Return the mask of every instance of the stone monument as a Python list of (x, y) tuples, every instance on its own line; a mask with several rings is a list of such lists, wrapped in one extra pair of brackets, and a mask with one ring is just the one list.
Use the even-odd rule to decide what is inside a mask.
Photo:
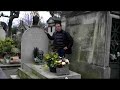
[(37, 24), (37, 20), (34, 16), (33, 21), (33, 26), (29, 29), (24, 32), (21, 40), (21, 62), (24, 63), (33, 63), (34, 62), (33, 53), (34, 48), (37, 47), (38, 49), (43, 51), (45, 55), (47, 52), (48, 54), (48, 38), (43, 29), (42, 29), (37, 25), (38, 23)]

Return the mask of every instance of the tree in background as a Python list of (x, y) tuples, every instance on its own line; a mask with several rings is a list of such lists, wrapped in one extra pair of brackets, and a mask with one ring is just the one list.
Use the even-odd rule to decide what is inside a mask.
[(13, 20), (15, 19), (13, 18), (18, 18), (19, 16), (20, 11), (10, 11), (10, 16), (5, 16), (2, 12), (1, 16), (5, 17), (9, 17), (8, 27), (7, 36), (7, 37), (11, 37), (12, 35), (11, 29)]
[(24, 17), (22, 20), (24, 22), (25, 26), (29, 27), (29, 29), (32, 25), (32, 17), (33, 17), (31, 13), (25, 12)]

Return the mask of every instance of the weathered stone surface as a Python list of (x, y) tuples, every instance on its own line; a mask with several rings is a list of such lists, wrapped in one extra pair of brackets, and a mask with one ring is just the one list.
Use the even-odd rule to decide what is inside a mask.
[(23, 37), (22, 35), (21, 48), (21, 62), (24, 63), (33, 63), (34, 62), (33, 57), (33, 53), (34, 47), (38, 47), (40, 51), (41, 49), (44, 53), (44, 54), (48, 53), (48, 40), (47, 36), (44, 31), (45, 30), (40, 29), (38, 26), (34, 26), (24, 32)]
[(108, 79), (110, 78), (110, 67), (103, 67), (92, 64), (89, 64), (85, 62), (72, 62), (70, 66), (70, 68), (72, 71), (76, 71), (76, 72), (81, 74), (82, 77), (80, 78), (85, 79), (105, 79), (103, 78)]
[(61, 20), (62, 29), (65, 30), (66, 28), (66, 18), (63, 16)]
[(46, 67), (40, 65), (26, 64), (22, 64), (22, 68), (21, 69), (30, 73), (34, 74), (38, 77), (40, 78), (38, 79), (81, 79), (81, 74), (75, 73), (77, 72), (69, 71), (71, 73), (68, 75), (63, 75), (59, 76), (55, 73), (50, 72), (48, 68), (44, 68)]
[(0, 40), (5, 40), (6, 35), (5, 31), (4, 31), (2, 26), (1, 25), (0, 23)]
[[(94, 74), (98, 74), (95, 76), (99, 78), (109, 78), (110, 71), (109, 66), (109, 61), (110, 43), (110, 38), (111, 24), (111, 20), (109, 12), (101, 11), (97, 11), (99, 12), (91, 12), (87, 14), (83, 14), (76, 16), (67, 18), (66, 29), (66, 31), (70, 33), (73, 38), (74, 42), (72, 49), (73, 53), (70, 55), (71, 67), (70, 69), (76, 71), (77, 73), (77, 71), (82, 74), (81, 71), (84, 72), (88, 71), (85, 68), (88, 66), (92, 67), (92, 65), (95, 65), (96, 70), (94, 69), (91, 68), (91, 70), (93, 70)], [(88, 75), (89, 73), (84, 73), (83, 76), (90, 76), (92, 75)], [(83, 66), (81, 65), (86, 66), (78, 69), (79, 65)], [(106, 72), (106, 76), (105, 77), (104, 74), (101, 73), (105, 73)], [(100, 67), (101, 68), (100, 70), (96, 67)], [(84, 64), (85, 63), (87, 65), (84, 65)], [(77, 64), (78, 66), (75, 65)], [(106, 70), (107, 70), (109, 71), (105, 71)], [(95, 70), (95, 73), (94, 71)], [(107, 76), (108, 74), (108, 77)]]
[(0, 79), (9, 79), (6, 75), (0, 67)]
[[(67, 29), (68, 27), (67, 31), (69, 29), (68, 33), (69, 32), (70, 33), (74, 40), (74, 43), (72, 49), (73, 47), (72, 51), (73, 49), (72, 57), (74, 58), (71, 58), (75, 60), (86, 61), (86, 63), (90, 56), (91, 51), (92, 53), (93, 45), (92, 47), (93, 42), (94, 30), (94, 23), (92, 23), (90, 24), (82, 25), (82, 24), (74, 26), (68, 26)], [(87, 59), (84, 59), (85, 58)]]
[(67, 25), (74, 25), (85, 24), (89, 24), (94, 23), (95, 19), (96, 21), (96, 16), (97, 12), (93, 12), (95, 13), (87, 14), (83, 14), (76, 16), (71, 17), (67, 19)]
[(38, 79), (40, 78), (35, 75), (31, 73), (29, 73), (29, 72), (24, 70), (20, 68), (18, 68), (17, 74), (18, 72), (18, 77), (20, 77), (20, 79)]
[(69, 66), (66, 65), (66, 66), (60, 68), (56, 68), (56, 73), (58, 76), (63, 75), (69, 75), (70, 74), (69, 71)]

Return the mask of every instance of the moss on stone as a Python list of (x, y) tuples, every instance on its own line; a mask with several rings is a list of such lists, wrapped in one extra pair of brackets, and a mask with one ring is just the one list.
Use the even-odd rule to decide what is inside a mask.
[(27, 72), (21, 69), (19, 69), (18, 72), (18, 76), (22, 79), (38, 79), (38, 78), (35, 74)]
[(83, 61), (87, 62), (88, 57), (88, 53), (90, 52), (86, 51), (80, 51), (80, 52), (79, 56), (80, 54), (79, 58), (80, 56), (79, 60), (81, 61)]
[(34, 67), (30, 69), (32, 70), (31, 74), (35, 75), (41, 79), (47, 79), (45, 77), (38, 73), (40, 72), (37, 72), (37, 69), (36, 71)]
[(76, 72), (80, 74), (81, 74), (81, 79), (97, 79), (101, 78), (102, 69), (97, 68), (97, 66), (95, 69), (92, 67), (93, 66), (85, 62), (74, 62), (72, 63), (71, 63), (69, 67), (70, 69), (71, 70)]
[(91, 73), (87, 72), (81, 72), (81, 76), (83, 77), (80, 78), (85, 79), (99, 79), (101, 77), (95, 72), (89, 72)]

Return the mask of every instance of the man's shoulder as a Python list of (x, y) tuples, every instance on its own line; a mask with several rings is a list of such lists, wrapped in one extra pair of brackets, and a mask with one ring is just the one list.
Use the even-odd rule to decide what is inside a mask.
[(67, 32), (64, 30), (61, 31), (66, 34)]
[(69, 35), (69, 33), (67, 31), (63, 30), (63, 32), (65, 35)]

